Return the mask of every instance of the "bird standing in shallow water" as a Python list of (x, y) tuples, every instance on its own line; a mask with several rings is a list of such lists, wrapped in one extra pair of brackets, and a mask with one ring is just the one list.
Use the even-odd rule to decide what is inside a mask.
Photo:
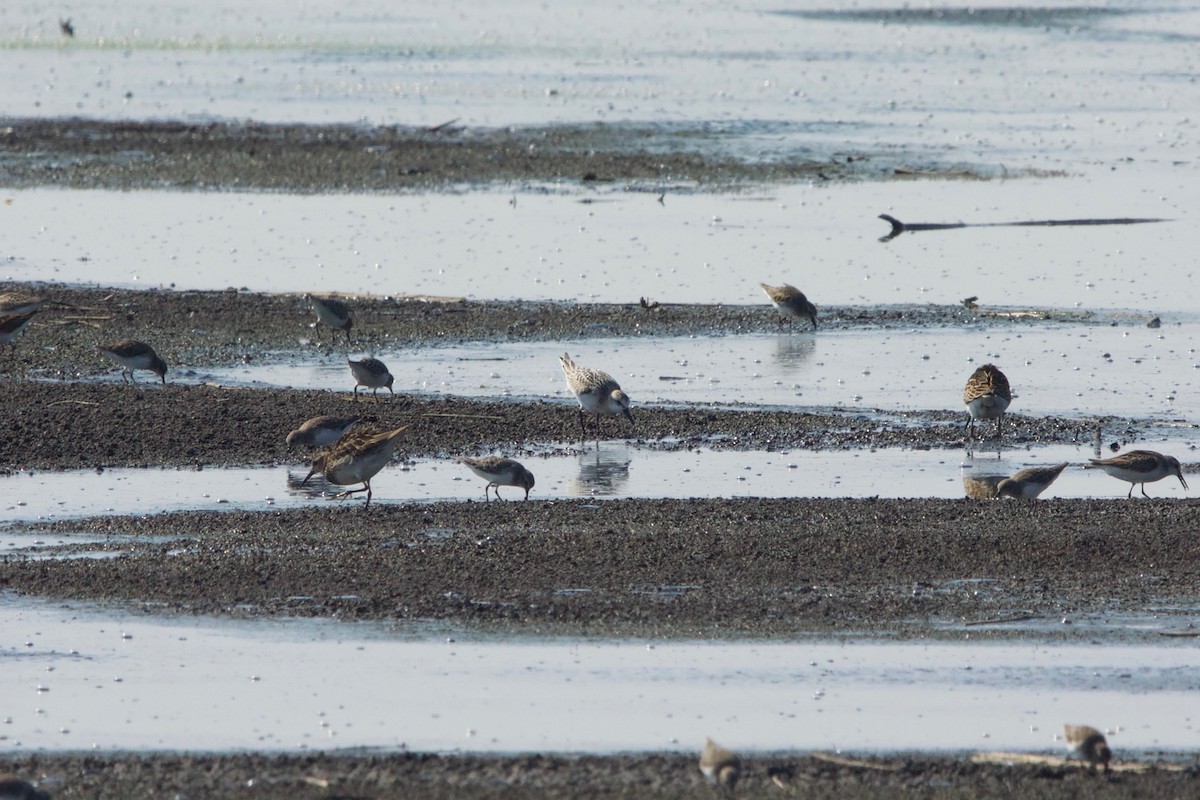
[(344, 491), (333, 496), (338, 499), (343, 499), (355, 493), (366, 491), (367, 495), (364, 508), (368, 507), (372, 496), (370, 481), (391, 459), (400, 435), (410, 426), (406, 425), (389, 431), (377, 432), (354, 430), (344, 436), (328, 450), (319, 454), (313, 459), (310, 471), (299, 486), (303, 487), (316, 473), (322, 473), (329, 483), (341, 486), (363, 483), (363, 488)]
[(1090, 768), (1094, 771), (1097, 764), (1102, 764), (1106, 773), (1110, 772), (1110, 762), (1112, 758), (1112, 753), (1103, 734), (1093, 727), (1064, 724), (1064, 737), (1067, 748), (1074, 754), (1088, 762)]
[(699, 760), (699, 767), (702, 773), (709, 783), (718, 788), (729, 792), (733, 791), (740, 776), (741, 770), (741, 763), (739, 757), (732, 752), (716, 744), (711, 738), (707, 738), (706, 743)]
[(366, 357), (359, 361), (348, 360), (348, 364), (356, 383), (354, 391), (356, 397), (359, 386), (365, 386), (373, 389), (373, 397), (379, 388), (387, 387), (390, 393), (394, 394), (393, 387), (394, 378), (382, 362), (372, 357)]
[(1007, 377), (993, 364), (985, 364), (974, 371), (968, 380), (964, 389), (963, 400), (967, 407), (969, 415), (968, 426), (969, 439), (973, 441), (975, 419), (995, 419), (997, 423), (997, 441), (1001, 436), (1002, 417), (1012, 400), (1011, 390)]
[(1011, 476), (1000, 481), (996, 488), (996, 497), (1011, 497), (1023, 499), (1035, 499), (1054, 482), (1068, 465), (1067, 461), (1050, 467), (1038, 467), (1022, 470)]
[(579, 416), (581, 430), (586, 439), (584, 415), (585, 410), (596, 414), (598, 418), (603, 415), (624, 415), (632, 424), (633, 418), (629, 408), (630, 400), (613, 378), (605, 372), (576, 365), (569, 355), (564, 353), (560, 358), (560, 363), (569, 388), (576, 396), (580, 405)]
[(149, 345), (136, 340), (126, 339), (111, 345), (105, 346), (97, 345), (96, 350), (103, 355), (121, 366), (123, 379), (136, 383), (134, 376), (134, 371), (139, 369), (151, 371), (160, 377), (161, 382), (165, 385), (166, 364)]
[(1092, 465), (1101, 469), (1111, 476), (1131, 483), (1128, 498), (1132, 499), (1132, 492), (1135, 486), (1141, 484), (1142, 495), (1148, 498), (1145, 489), (1145, 483), (1154, 482), (1171, 475), (1177, 476), (1186, 491), (1188, 486), (1183, 476), (1181, 466), (1177, 459), (1154, 451), (1142, 450), (1134, 450), (1106, 459), (1089, 459)]
[(516, 460), (503, 457), (488, 457), (476, 459), (461, 456), (458, 460), (472, 470), (476, 475), (489, 481), (485, 489), (485, 502), (489, 495), (489, 490), (494, 487), (497, 499), (501, 499), (498, 492), (499, 486), (516, 486), (524, 489), (526, 501), (535, 483), (534, 475)]
[(776, 287), (761, 282), (760, 285), (771, 301), (783, 316), (795, 319), (808, 318), (814, 331), (817, 327), (817, 309), (800, 290), (789, 284)]
[(350, 331), (354, 325), (348, 309), (346, 305), (340, 301), (333, 298), (322, 298), (307, 293), (306, 298), (311, 304), (319, 323), (342, 331), (346, 334), (347, 344), (351, 342)]

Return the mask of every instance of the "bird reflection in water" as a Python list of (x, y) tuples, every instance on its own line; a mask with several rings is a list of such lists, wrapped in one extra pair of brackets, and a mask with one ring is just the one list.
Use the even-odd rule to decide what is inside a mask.
[(624, 486), (628, 482), (630, 465), (629, 448), (626, 442), (618, 440), (598, 441), (595, 450), (580, 451), (579, 456), (580, 475), (570, 486), (570, 493), (577, 496), (614, 496), (622, 493)]
[(771, 355), (772, 359), (778, 366), (788, 368), (800, 367), (811, 361), (815, 355), (817, 338), (810, 336), (789, 336), (785, 337), (774, 337), (774, 351)]

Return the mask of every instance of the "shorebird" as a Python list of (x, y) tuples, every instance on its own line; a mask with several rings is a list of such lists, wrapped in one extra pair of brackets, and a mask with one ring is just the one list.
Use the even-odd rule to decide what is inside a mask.
[(299, 486), (304, 486), (314, 475), (321, 472), (329, 483), (341, 486), (363, 483), (363, 488), (347, 490), (333, 496), (338, 499), (343, 499), (355, 493), (366, 491), (367, 495), (364, 508), (368, 507), (372, 496), (370, 481), (391, 459), (400, 435), (410, 426), (405, 426), (382, 432), (372, 432), (368, 430), (355, 430), (345, 435), (328, 450), (317, 455), (312, 461), (310, 471)]
[(75, 35), (75, 29), (70, 18), (60, 19), (59, 22), (60, 31), (64, 37), (73, 38)]
[(581, 430), (586, 438), (584, 415), (585, 409), (599, 416), (623, 414), (632, 424), (633, 418), (629, 409), (630, 401), (617, 382), (608, 374), (598, 370), (577, 366), (568, 354), (564, 353), (560, 358), (560, 363), (570, 389), (576, 396), (580, 405), (579, 414)]
[(359, 361), (348, 360), (348, 364), (356, 383), (354, 390), (355, 397), (360, 386), (365, 386), (373, 389), (373, 397), (377, 392), (378, 388), (387, 387), (390, 393), (394, 394), (393, 387), (394, 378), (382, 362), (372, 357), (366, 357)]
[(46, 302), (43, 298), (29, 294), (17, 292), (0, 293), (0, 316), (11, 316), (36, 312), (42, 308)]
[(1071, 753), (1088, 762), (1090, 768), (1094, 771), (1097, 764), (1102, 764), (1106, 773), (1110, 772), (1110, 762), (1112, 758), (1112, 753), (1103, 734), (1093, 727), (1064, 724), (1064, 734), (1066, 746)]
[(111, 345), (106, 346), (96, 345), (96, 350), (103, 355), (121, 366), (123, 379), (136, 383), (134, 376), (134, 370), (142, 369), (154, 372), (164, 384), (167, 366), (149, 345), (142, 342), (130, 339), (126, 339)]
[(350, 331), (354, 325), (348, 309), (346, 305), (340, 301), (330, 297), (322, 298), (307, 293), (305, 297), (311, 304), (313, 309), (317, 316), (318, 323), (345, 332), (348, 345), (350, 341)]
[(526, 501), (535, 483), (534, 475), (521, 464), (513, 459), (502, 457), (488, 457), (476, 459), (461, 456), (458, 461), (472, 470), (476, 475), (489, 481), (485, 489), (485, 502), (489, 496), (489, 490), (495, 486), (496, 496), (500, 500), (498, 490), (500, 486), (516, 486), (524, 489)]
[(344, 418), (325, 415), (309, 419), (298, 428), (290, 432), (286, 438), (287, 445), (289, 449), (295, 446), (327, 447), (335, 443), (359, 421), (360, 417)]
[(46, 792), (39, 790), (27, 781), (20, 779), (13, 775), (5, 773), (0, 775), (0, 800), (50, 800), (50, 795)]
[(817, 328), (817, 309), (800, 290), (789, 284), (776, 287), (763, 283), (759, 284), (775, 306), (784, 316), (797, 319), (808, 318), (814, 330)]
[(1160, 480), (1171, 475), (1178, 477), (1185, 491), (1188, 486), (1183, 476), (1180, 463), (1176, 458), (1152, 451), (1144, 450), (1135, 450), (1123, 453), (1108, 459), (1090, 459), (1091, 464), (1102, 469), (1111, 476), (1131, 483), (1128, 497), (1132, 499), (1132, 492), (1135, 486), (1141, 484), (1142, 496), (1149, 497), (1145, 491), (1145, 484)]
[(1022, 470), (1011, 476), (1000, 481), (996, 488), (996, 497), (1011, 497), (1023, 499), (1035, 499), (1054, 482), (1068, 465), (1067, 461), (1050, 467), (1038, 467)]
[(15, 351), (16, 346), (15, 339), (37, 313), (35, 310), (24, 313), (13, 314), (0, 317), (0, 343), (8, 344)]
[(711, 738), (707, 738), (706, 743), (699, 760), (699, 766), (700, 770), (709, 783), (718, 788), (732, 793), (740, 776), (741, 770), (741, 763), (739, 757), (732, 752), (716, 744)]
[(976, 419), (995, 419), (997, 423), (997, 440), (1001, 435), (1002, 417), (1011, 402), (1012, 397), (1008, 379), (998, 368), (991, 364), (985, 364), (974, 371), (966, 383), (963, 398), (969, 412), (968, 433), (972, 441), (974, 437), (974, 424)]

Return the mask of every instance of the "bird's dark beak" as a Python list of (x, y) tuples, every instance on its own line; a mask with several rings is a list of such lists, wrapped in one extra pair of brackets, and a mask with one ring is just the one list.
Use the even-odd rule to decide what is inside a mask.
[(634, 419), (630, 410), (626, 408), (623, 412), (625, 417), (632, 423), (634, 423)]
[(1188, 485), (1185, 479), (1183, 477), (1181, 472), (1178, 476), (1184, 489), (1188, 491)]

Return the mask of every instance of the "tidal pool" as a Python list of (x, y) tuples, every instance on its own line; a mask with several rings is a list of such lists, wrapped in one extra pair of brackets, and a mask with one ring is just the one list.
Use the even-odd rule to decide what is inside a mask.
[(791, 642), (487, 639), (450, 630), (312, 621), (220, 621), (206, 618), (145, 616), (76, 603), (50, 603), (0, 594), (0, 622), (11, 635), (0, 649), (0, 677), (7, 689), (0, 745), (11, 751), (103, 749), (284, 750), (364, 747), (429, 751), (565, 751), (694, 750), (708, 734), (739, 750), (992, 750), (1059, 751), (1062, 723), (1087, 723), (1106, 730), (1119, 759), (1125, 754), (1200, 749), (1200, 719), (1193, 713), (1200, 654), (1188, 643), (1139, 646), (953, 643), (896, 643), (869, 639), (835, 642), (810, 640), (801, 630)]
[[(753, 451), (655, 450), (619, 441), (602, 441), (575, 452), (520, 456), (538, 481), (529, 498), (535, 502), (574, 498), (827, 497), (948, 498), (979, 497), (999, 479), (1030, 466), (1049, 466), (1065, 460), (1072, 465), (1043, 493), (1043, 498), (1125, 498), (1130, 485), (1085, 466), (1093, 451), (1084, 447), (1058, 446), (987, 452), (982, 446), (969, 458), (960, 450)], [(362, 504), (363, 494), (343, 501), (326, 497), (341, 490), (315, 477), (308, 486), (298, 486), (309, 470), (298, 465), (288, 466), (187, 469), (119, 469), (18, 473), (0, 478), (0, 522), (35, 521), (112, 514), (125, 515), (190, 510), (293, 508), (324, 503)], [(451, 459), (417, 459), (387, 466), (372, 480), (373, 504), (462, 500), (483, 501), (485, 482)], [(1157, 498), (1183, 498), (1189, 496), (1175, 478), (1147, 485), (1147, 494)], [(500, 491), (506, 502), (520, 502), (524, 491), (507, 486)]]

